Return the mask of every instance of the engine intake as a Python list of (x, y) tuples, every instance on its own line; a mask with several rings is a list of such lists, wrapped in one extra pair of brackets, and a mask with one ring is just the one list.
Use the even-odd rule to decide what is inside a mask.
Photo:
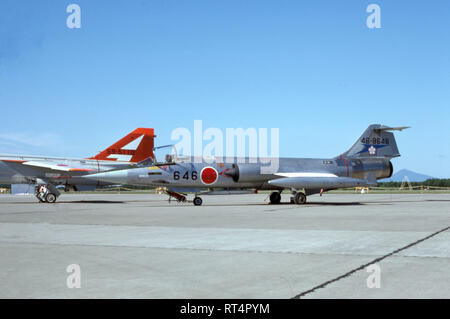
[(263, 181), (267, 180), (267, 175), (261, 173), (261, 164), (246, 163), (242, 165), (237, 164), (233, 164), (231, 169), (224, 173), (226, 175), (232, 177), (234, 182), (254, 182)]

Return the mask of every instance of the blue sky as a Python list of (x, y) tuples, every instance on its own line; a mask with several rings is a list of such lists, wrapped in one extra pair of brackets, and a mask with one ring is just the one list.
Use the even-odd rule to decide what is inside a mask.
[[(158, 145), (171, 143), (169, 134), (177, 127), (193, 128), (194, 119), (202, 119), (204, 127), (280, 128), (280, 156), (333, 157), (348, 149), (369, 124), (406, 125), (413, 128), (396, 134), (402, 157), (394, 160), (396, 169), (405, 168), (438, 177), (450, 177), (450, 1), (320, 1), (202, 0), (101, 1), (97, 0), (43, 1), (1, 0), (0, 8), (0, 152), (79, 157), (91, 156), (137, 127), (155, 127)], [(81, 7), (81, 29), (68, 29), (66, 7), (74, 2)], [(366, 7), (373, 2), (381, 7), (381, 29), (368, 29)]]

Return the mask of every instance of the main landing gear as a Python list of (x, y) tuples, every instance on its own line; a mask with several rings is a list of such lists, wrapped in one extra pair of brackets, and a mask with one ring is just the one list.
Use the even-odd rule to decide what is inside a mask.
[(297, 204), (302, 205), (306, 203), (307, 199), (306, 195), (305, 194), (301, 192), (296, 192), (294, 196), (294, 203)]
[(270, 204), (280, 204), (281, 200), (281, 192), (272, 192), (270, 195), (269, 200), (270, 198)]
[(47, 192), (46, 194), (36, 194), (37, 199), (38, 197), (39, 202), (46, 203), (55, 203), (57, 199), (57, 195), (56, 194)]
[[(306, 195), (302, 192), (294, 192), (293, 195), (295, 196), (291, 197), (291, 203), (296, 203), (294, 204), (302, 205), (306, 203), (307, 199)], [(270, 200), (270, 204), (280, 204), (281, 200), (281, 192), (277, 191), (278, 192), (273, 192), (271, 193), (269, 198)]]
[(45, 197), (45, 201), (48, 203), (55, 203), (57, 198), (57, 196), (56, 195), (52, 193), (48, 193)]
[(37, 187), (35, 196), (40, 201), (38, 202), (47, 203), (55, 203), (59, 195), (59, 193), (57, 189), (52, 185), (41, 185)]

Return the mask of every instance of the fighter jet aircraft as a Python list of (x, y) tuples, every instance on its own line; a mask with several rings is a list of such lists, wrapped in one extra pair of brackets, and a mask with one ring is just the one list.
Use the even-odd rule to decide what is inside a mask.
[[(153, 156), (154, 139), (155, 137), (153, 128), (137, 128), (126, 136), (95, 156), (85, 159), (58, 158), (52, 157), (25, 156), (15, 155), (0, 155), (0, 184), (45, 184), (49, 190), (43, 200), (49, 203), (54, 203), (60, 194), (56, 186), (61, 185), (67, 188), (72, 188), (77, 191), (92, 189), (112, 184), (108, 182), (91, 180), (82, 178), (84, 175), (102, 172), (120, 168), (131, 167), (134, 163), (138, 163), (147, 158)], [(137, 144), (136, 149), (131, 149), (132, 144)], [(36, 197), (42, 201), (42, 197)]]
[[(369, 126), (362, 135), (349, 150), (336, 157), (324, 159), (296, 158), (278, 158), (279, 166), (278, 171), (268, 174), (261, 174), (263, 163), (252, 163), (249, 158), (243, 160), (236, 158), (231, 162), (216, 162), (212, 164), (192, 158), (180, 161), (168, 155), (166, 163), (153, 163), (149, 165), (135, 168), (98, 173), (86, 176), (87, 179), (116, 183), (124, 183), (128, 184), (162, 186), (167, 189), (167, 193), (180, 201), (186, 201), (186, 192), (195, 192), (194, 205), (202, 205), (200, 194), (227, 194), (242, 193), (246, 191), (273, 190), (270, 196), (270, 204), (279, 204), (281, 200), (281, 192), (286, 189), (292, 191), (291, 201), (297, 204), (305, 204), (307, 196), (341, 188), (377, 185), (377, 179), (389, 178), (393, 173), (392, 158), (400, 156), (394, 136), (390, 131), (402, 130), (409, 127), (390, 127), (378, 124)], [(201, 193), (205, 189), (210, 191)]]

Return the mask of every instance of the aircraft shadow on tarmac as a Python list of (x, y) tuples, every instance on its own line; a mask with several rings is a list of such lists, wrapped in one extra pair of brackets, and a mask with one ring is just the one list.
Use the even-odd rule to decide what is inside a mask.
[(27, 205), (25, 204), (34, 205), (47, 205), (52, 206), (50, 205), (65, 204), (117, 204), (126, 203), (123, 201), (118, 201), (98, 200), (86, 200), (84, 201), (58, 201), (57, 203), (51, 204), (46, 203), (30, 202), (4, 202), (0, 203), (1, 206), (1, 204), (14, 205)]
[(62, 201), (59, 203), (74, 204), (121, 204), (125, 203), (124, 201), (120, 201), (102, 200), (82, 200), (80, 201)]
[[(376, 205), (393, 205), (394, 203), (405, 202), (412, 202), (410, 201), (405, 201), (393, 200), (391, 201), (357, 202), (309, 202), (303, 205), (298, 205), (287, 202), (284, 202), (274, 205), (266, 203), (246, 203), (214, 204), (206, 204), (202, 206), (215, 207), (221, 207), (225, 206), (229, 207), (248, 206), (266, 206), (275, 208), (277, 207), (281, 207), (285, 208), (287, 206), (294, 208), (298, 208), (316, 206), (353, 206)], [(55, 204), (123, 204), (131, 202), (147, 202), (145, 201), (124, 201), (102, 200), (82, 200), (78, 201), (60, 201)], [(163, 208), (179, 206), (180, 207), (190, 207), (190, 205), (186, 205), (186, 203), (178, 203), (173, 201), (167, 205), (152, 205), (151, 208)], [(450, 200), (442, 199), (428, 199), (412, 201), (416, 202), (450, 202)], [(35, 202), (0, 202), (0, 204), (6, 204), (10, 205), (12, 204), (21, 205), (25, 204), (34, 205), (39, 204)]]
[[(364, 205), (367, 203), (355, 202), (309, 202), (303, 205), (299, 205), (286, 202), (284, 203), (275, 204), (261, 203), (241, 203), (219, 204), (205, 204), (201, 207), (207, 206), (208, 207), (225, 207), (223, 206), (229, 207), (252, 206), (262, 206), (274, 208), (280, 207), (285, 208), (290, 207), (295, 208), (299, 208), (311, 206), (357, 206)], [(193, 204), (189, 205), (178, 203), (173, 203), (166, 206), (150, 206), (153, 207), (175, 207), (177, 204), (181, 207), (189, 207)]]
[[(308, 205), (325, 206), (354, 206), (365, 205), (368, 203), (356, 202), (309, 202), (304, 205)], [(292, 205), (294, 204), (289, 204)]]
[[(399, 201), (393, 200), (392, 202), (388, 201), (378, 202), (380, 201), (368, 202), (309, 202), (303, 205), (298, 205), (287, 202), (277, 204), (273, 205), (266, 203), (241, 203), (219, 204), (207, 204), (202, 206), (218, 207), (223, 206), (268, 206), (273, 207), (288, 206), (301, 208), (307, 206), (352, 206), (375, 205), (392, 205), (398, 202), (411, 202), (409, 201)], [(58, 203), (75, 204), (121, 204), (134, 202), (138, 202), (142, 203), (147, 201), (122, 201), (100, 200), (84, 200), (80, 201), (62, 201)], [(175, 201), (173, 201), (167, 205), (162, 206), (158, 205), (153, 205), (150, 207), (172, 207), (178, 205), (182, 207), (191, 205), (184, 205), (187, 203), (178, 203)], [(426, 200), (424, 201), (439, 202), (446, 202), (450, 200)]]

